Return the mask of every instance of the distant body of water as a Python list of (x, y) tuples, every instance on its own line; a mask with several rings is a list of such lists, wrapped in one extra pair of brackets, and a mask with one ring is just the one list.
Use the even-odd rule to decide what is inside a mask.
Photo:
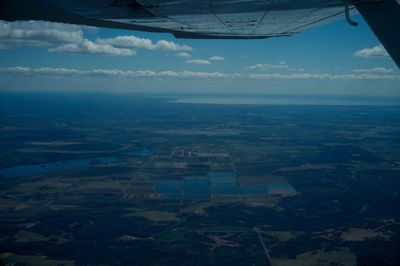
[(208, 104), (231, 105), (345, 105), (352, 106), (350, 105), (361, 106), (377, 106), (400, 105), (400, 97), (390, 97), (344, 96), (297, 96), (299, 97), (291, 96), (275, 96), (277, 95), (269, 96), (265, 95), (255, 96), (244, 96), (236, 95), (238, 96), (215, 95), (196, 95), (194, 96), (177, 96), (176, 100), (169, 101), (174, 103), (191, 104)]

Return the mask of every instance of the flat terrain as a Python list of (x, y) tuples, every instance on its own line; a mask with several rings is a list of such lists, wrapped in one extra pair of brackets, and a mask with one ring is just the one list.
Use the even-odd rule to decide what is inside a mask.
[(400, 106), (236, 105), (197, 104), (181, 103), (172, 98), (127, 95), (61, 94), (8, 94), (0, 96), (0, 264), (21, 265), (306, 265), (400, 265)]

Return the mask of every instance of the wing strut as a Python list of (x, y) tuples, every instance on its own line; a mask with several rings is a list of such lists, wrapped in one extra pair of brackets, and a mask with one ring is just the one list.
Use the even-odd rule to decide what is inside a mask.
[(370, 27), (397, 65), (400, 69), (400, 4), (399, 0), (384, 0), (384, 1), (355, 4), (357, 8)]
[(344, 0), (345, 4), (345, 17), (347, 22), (352, 26), (358, 26), (358, 23), (352, 20), (350, 14), (349, 2), (348, 0)]

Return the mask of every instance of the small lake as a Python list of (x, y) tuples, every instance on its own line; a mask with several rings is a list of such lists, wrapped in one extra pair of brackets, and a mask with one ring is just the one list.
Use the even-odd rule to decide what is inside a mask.
[(208, 177), (204, 176), (187, 176), (182, 180), (178, 179), (158, 180), (155, 186), (155, 193), (161, 194), (161, 198), (165, 199), (186, 200), (209, 200), (209, 186)]
[(250, 185), (241, 185), (240, 187), (240, 191), (243, 196), (266, 196), (267, 194), (267, 190), (264, 184), (252, 184)]
[(128, 155), (138, 157), (147, 157), (151, 155), (151, 153), (150, 149), (149, 149), (145, 147), (140, 150), (135, 151), (127, 153)]
[(212, 184), (217, 183), (225, 183), (236, 184), (236, 177), (234, 173), (232, 172), (218, 172), (210, 171), (208, 174), (209, 179)]
[(160, 180), (156, 183), (155, 188), (155, 192), (161, 194), (161, 197), (165, 199), (173, 199), (180, 200), (182, 195), (183, 185), (183, 180), (173, 179), (169, 179), (171, 180)]
[(184, 180), (184, 190), (185, 194), (208, 194), (209, 186), (207, 177), (185, 177)]
[(209, 195), (208, 193), (204, 193), (190, 194), (184, 193), (183, 196), (183, 200), (207, 200), (209, 199)]
[(184, 180), (183, 199), (186, 200), (207, 200), (209, 197), (209, 186), (208, 177), (204, 176), (198, 176), (190, 177), (192, 176), (188, 176), (184, 178)]
[(265, 185), (267, 186), (268, 192), (269, 194), (284, 193), (296, 193), (296, 190), (288, 183), (273, 183)]
[(221, 184), (213, 184), (212, 187), (212, 194), (217, 196), (220, 195), (236, 195), (240, 193), (236, 184), (228, 183), (223, 183)]

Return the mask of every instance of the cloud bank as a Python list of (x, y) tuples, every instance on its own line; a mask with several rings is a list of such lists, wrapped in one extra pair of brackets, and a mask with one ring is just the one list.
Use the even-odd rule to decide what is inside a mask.
[(51, 48), (47, 51), (53, 52), (76, 53), (97, 54), (117, 56), (129, 56), (136, 55), (136, 51), (131, 49), (119, 48), (113, 46), (108, 44), (99, 44), (86, 39), (83, 39), (82, 41), (75, 43), (71, 43), (59, 46), (54, 48)]
[(233, 73), (211, 72), (178, 71), (168, 70), (162, 71), (140, 70), (99, 69), (82, 70), (67, 68), (48, 68), (50, 67), (35, 68), (16, 66), (17, 67), (0, 68), (0, 75), (16, 75), (20, 77), (90, 77), (125, 78), (129, 79), (134, 78), (163, 78), (198, 79), (240, 79), (263, 80), (323, 80), (330, 81), (340, 80), (344, 81), (361, 80), (372, 81), (377, 80), (400, 81), (400, 76), (393, 74), (371, 73), (360, 73), (332, 74), (324, 73), (320, 74), (316, 73), (301, 73), (281, 74), (277, 73), (267, 74), (251, 74)]
[(140, 38), (133, 36), (118, 36), (114, 38), (104, 39), (97, 38), (96, 43), (104, 45), (109, 45), (120, 48), (137, 49), (157, 50), (174, 52), (177, 51), (192, 51), (193, 49), (189, 46), (185, 45), (181, 45), (171, 41), (160, 40), (154, 43), (149, 39), (144, 38)]
[(9, 48), (13, 48), (21, 46), (50, 46), (68, 43), (76, 43), (81, 42), (84, 38), (83, 31), (78, 26), (66, 24), (45, 22), (29, 21), (22, 21), (10, 22), (0, 21), (0, 48), (6, 49)]
[(143, 38), (139, 38), (135, 36), (119, 36), (112, 38), (90, 40), (85, 38), (83, 28), (88, 28), (67, 24), (36, 21), (24, 21), (10, 22), (0, 21), (0, 48), (5, 49), (9, 49), (21, 46), (48, 46), (50, 52), (76, 53), (89, 54), (96, 54), (116, 56), (132, 56), (136, 54), (138, 49), (153, 50), (173, 52), (184, 52), (193, 51), (192, 47), (165, 40), (159, 40), (155, 42), (149, 39)]

